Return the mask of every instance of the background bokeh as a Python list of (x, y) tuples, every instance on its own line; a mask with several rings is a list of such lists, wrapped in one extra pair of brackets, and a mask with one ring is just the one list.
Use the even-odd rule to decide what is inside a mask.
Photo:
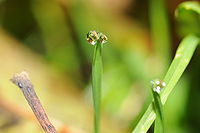
[[(87, 31), (94, 30), (100, 31), (108, 36), (108, 42), (104, 45), (103, 54), (103, 62), (104, 70), (103, 74), (102, 107), (102, 116), (101, 125), (102, 133), (130, 133), (143, 113), (146, 109), (152, 98), (150, 88), (152, 79), (162, 79), (168, 68), (180, 41), (182, 37), (182, 33), (177, 28), (174, 15), (175, 7), (184, 0), (166, 0), (163, 8), (166, 10), (167, 30), (169, 34), (167, 43), (162, 39), (162, 29), (155, 31), (152, 35), (152, 28), (151, 21), (153, 17), (149, 12), (151, 0), (0, 0), (0, 133), (41, 133), (43, 132), (21, 92), (18, 88), (9, 81), (15, 72), (19, 72), (24, 70), (28, 72), (35, 87), (37, 93), (52, 122), (61, 133), (91, 133), (93, 129), (93, 110), (91, 92), (91, 64), (94, 46), (88, 44), (86, 40)], [(166, 133), (198, 133), (200, 130), (200, 94), (199, 75), (200, 61), (199, 50), (198, 48), (190, 64), (178, 84), (173, 91), (164, 107)], [(162, 17), (157, 19), (157, 25), (162, 27)], [(157, 14), (161, 13), (155, 2), (152, 7), (158, 9)], [(161, 38), (156, 45), (154, 38)]]

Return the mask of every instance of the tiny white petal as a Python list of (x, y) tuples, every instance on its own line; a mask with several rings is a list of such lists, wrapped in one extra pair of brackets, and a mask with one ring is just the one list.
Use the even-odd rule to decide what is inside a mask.
[(159, 85), (160, 83), (159, 79), (158, 81), (157, 79), (156, 84)]

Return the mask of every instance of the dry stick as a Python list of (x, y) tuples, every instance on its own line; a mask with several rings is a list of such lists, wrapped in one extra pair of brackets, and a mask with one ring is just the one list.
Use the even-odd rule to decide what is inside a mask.
[(36, 94), (34, 90), (34, 88), (31, 82), (27, 72), (22, 72), (19, 74), (15, 74), (11, 80), (12, 82), (20, 88), (29, 104), (33, 111), (40, 124), (46, 133), (57, 133), (56, 129), (55, 128), (51, 123), (48, 118), (47, 115), (44, 110), (41, 104), (39, 99)]

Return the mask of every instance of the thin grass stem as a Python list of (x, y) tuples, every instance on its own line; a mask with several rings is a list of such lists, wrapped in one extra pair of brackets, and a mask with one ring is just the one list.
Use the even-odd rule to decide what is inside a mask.
[(101, 101), (101, 92), (102, 76), (102, 72), (103, 68), (102, 63), (102, 56), (101, 54), (102, 50), (102, 46), (100, 42), (96, 42), (98, 43), (95, 46), (94, 54), (93, 56), (92, 73), (92, 89), (93, 93), (94, 107), (94, 112), (95, 110), (94, 117), (94, 131), (95, 133), (99, 133), (100, 131), (99, 124), (100, 126), (100, 111), (101, 107), (100, 109)]

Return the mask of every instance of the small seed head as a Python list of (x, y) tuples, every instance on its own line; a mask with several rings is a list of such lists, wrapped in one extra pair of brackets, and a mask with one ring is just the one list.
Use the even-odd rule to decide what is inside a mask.
[(154, 91), (158, 93), (160, 93), (162, 89), (166, 86), (166, 83), (164, 81), (156, 79), (157, 80), (153, 80), (151, 81), (153, 90)]
[(106, 43), (108, 39), (107, 36), (101, 33), (99, 33), (99, 40), (101, 44), (102, 44)]
[(103, 34), (101, 32), (93, 31), (89, 31), (87, 35), (87, 38), (86, 39), (88, 42), (89, 43), (92, 45), (95, 45), (98, 41), (102, 44), (106, 43), (107, 41), (107, 37)]
[(98, 32), (94, 31), (89, 31), (91, 32), (88, 32), (87, 36), (87, 40), (90, 44), (95, 45), (97, 42), (99, 38)]

